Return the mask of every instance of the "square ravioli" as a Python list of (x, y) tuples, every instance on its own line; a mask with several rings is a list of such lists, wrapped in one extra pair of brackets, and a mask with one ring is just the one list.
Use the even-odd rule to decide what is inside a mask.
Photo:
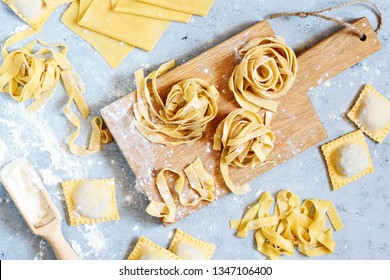
[(174, 236), (171, 244), (168, 250), (174, 253), (178, 256), (185, 260), (209, 260), (211, 259), (216, 247), (214, 244), (203, 241), (195, 238), (186, 233), (179, 229), (177, 229)]
[(371, 138), (377, 142), (382, 143), (390, 130), (390, 103), (388, 99), (384, 96), (379, 93), (376, 89), (369, 85), (366, 85), (363, 89), (358, 98), (352, 109), (348, 112), (347, 116), (366, 134)]
[(357, 130), (321, 146), (321, 149), (324, 155), (332, 185), (334, 190), (337, 190), (345, 185), (354, 181), (361, 177), (373, 172), (373, 167), (370, 154), (362, 132), (361, 130)]
[(62, 182), (62, 186), (68, 211), (71, 226), (75, 226), (81, 224), (92, 224), (106, 221), (119, 220), (119, 215), (116, 202), (115, 193), (115, 187), (114, 178), (109, 179), (83, 179), (67, 181)]
[(68, 1), (62, 0), (64, 1), (57, 0), (55, 1), (51, 0), (49, 4), (58, 4), (56, 5), (52, 5), (48, 6), (46, 1), (38, 0), (3, 0), (18, 16), (36, 30), (40, 30), (43, 25), (56, 8), (60, 5), (65, 3), (72, 2)]
[(128, 260), (179, 260), (182, 259), (173, 253), (163, 248), (150, 240), (144, 236), (141, 236), (132, 252), (130, 254), (128, 258)]

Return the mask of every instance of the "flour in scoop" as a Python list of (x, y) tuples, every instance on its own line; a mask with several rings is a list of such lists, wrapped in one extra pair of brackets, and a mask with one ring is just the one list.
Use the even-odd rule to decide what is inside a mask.
[(4, 167), (0, 173), (0, 177), (14, 199), (17, 206), (25, 215), (28, 220), (37, 228), (45, 225), (51, 222), (55, 217), (51, 209), (42, 192), (44, 186), (41, 180), (32, 167), (26, 159), (17, 159)]

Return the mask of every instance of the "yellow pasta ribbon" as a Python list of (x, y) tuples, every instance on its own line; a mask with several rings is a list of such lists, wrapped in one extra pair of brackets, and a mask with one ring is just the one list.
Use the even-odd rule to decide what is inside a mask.
[(237, 236), (246, 238), (250, 230), (257, 230), (255, 234), (256, 245), (259, 252), (265, 255), (271, 259), (279, 259), (283, 254), (292, 255), (294, 252), (294, 247), (298, 247), (300, 252), (308, 256), (318, 256), (333, 253), (336, 245), (332, 238), (332, 231), (326, 225), (326, 214), (335, 231), (342, 229), (343, 225), (332, 202), (326, 200), (310, 199), (306, 200), (301, 204), (298, 196), (286, 190), (278, 192), (273, 215), (270, 215), (269, 212), (273, 199), (267, 192), (263, 193), (258, 203), (247, 211), (242, 220), (230, 220), (230, 227), (237, 230)]
[(286, 45), (283, 38), (275, 36), (261, 38), (255, 38), (246, 43), (239, 52), (244, 57), (234, 70), (229, 81), (229, 88), (234, 94), (237, 101), (241, 107), (255, 111), (257, 111), (263, 108), (271, 111), (276, 112), (278, 104), (274, 99), (284, 96), (291, 88), (295, 80), (297, 69), (297, 60), (294, 51)]
[(146, 210), (147, 213), (152, 216), (162, 218), (162, 221), (166, 223), (172, 223), (175, 221), (176, 209), (176, 204), (170, 190), (166, 179), (164, 175), (165, 172), (171, 172), (179, 178), (175, 182), (174, 188), (178, 195), (180, 204), (186, 207), (192, 207), (197, 205), (202, 201), (212, 201), (216, 198), (214, 194), (215, 188), (215, 183), (213, 177), (205, 170), (201, 161), (198, 157), (194, 162), (187, 167), (184, 171), (187, 177), (190, 186), (199, 196), (199, 197), (191, 201), (184, 197), (182, 193), (185, 181), (184, 177), (180, 172), (167, 168), (164, 169), (159, 172), (156, 182), (157, 188), (164, 202), (151, 201)]
[(156, 217), (162, 218), (162, 221), (166, 223), (172, 223), (175, 221), (176, 211), (176, 204), (169, 189), (167, 182), (164, 175), (165, 172), (170, 172), (175, 174), (180, 178), (176, 181), (176, 185), (180, 184), (180, 185), (184, 184), (184, 176), (180, 173), (168, 168), (165, 168), (158, 173), (156, 184), (159, 192), (164, 202), (151, 201), (149, 205), (147, 206), (146, 211), (149, 215)]
[[(172, 60), (162, 65), (158, 70), (153, 72), (145, 78), (142, 69), (136, 71), (135, 76), (137, 85), (136, 102), (133, 108), (135, 117), (137, 121), (137, 128), (150, 142), (168, 145), (179, 145), (185, 143), (192, 143), (202, 137), (208, 123), (215, 118), (217, 111), (217, 100), (219, 93), (214, 86), (210, 86), (206, 81), (197, 78), (185, 80), (175, 85), (174, 84), (164, 101), (157, 89), (157, 78), (167, 72), (175, 66), (175, 62)], [(151, 80), (152, 93), (148, 87), (148, 81)]]
[(3, 63), (0, 68), (0, 91), (8, 93), (15, 100), (22, 103), (26, 101), (33, 100), (33, 102), (26, 108), (28, 112), (33, 113), (39, 110), (51, 99), (55, 92), (61, 79), (69, 96), (69, 100), (64, 110), (64, 114), (72, 124), (76, 126), (76, 131), (72, 134), (68, 140), (68, 144), (72, 153), (78, 156), (86, 156), (100, 151), (103, 143), (108, 143), (113, 139), (108, 129), (103, 128), (103, 120), (99, 117), (92, 118), (92, 134), (88, 148), (81, 147), (73, 143), (79, 134), (80, 128), (80, 121), (76, 114), (69, 110), (74, 101), (84, 119), (90, 115), (90, 110), (84, 99), (83, 95), (85, 91), (82, 81), (67, 58), (67, 47), (63, 44), (48, 44), (44, 42), (38, 42), (45, 47), (54, 47), (62, 49), (59, 53), (48, 48), (42, 48), (34, 53), (33, 49), (37, 43), (36, 41), (31, 42), (22, 48), (8, 54), (7, 47), (17, 42), (36, 33), (33, 29), (29, 29), (8, 39), (2, 49)]
[(261, 197), (258, 203), (249, 209), (244, 216), (242, 220), (231, 220), (230, 225), (232, 229), (238, 229), (237, 236), (242, 238), (246, 238), (250, 230), (256, 230), (262, 227), (276, 225), (278, 222), (278, 218), (276, 215), (268, 216), (269, 209), (273, 203), (273, 199), (269, 193), (265, 192)]
[(176, 192), (178, 193), (180, 202), (183, 206), (194, 206), (198, 205), (200, 201), (210, 201), (208, 202), (214, 201), (215, 197), (214, 193), (215, 189), (215, 185), (214, 178), (205, 170), (201, 161), (198, 157), (194, 162), (187, 167), (184, 171), (187, 177), (190, 186), (193, 190), (199, 194), (199, 198), (190, 201), (182, 196), (183, 185), (176, 185)]
[(249, 185), (237, 186), (231, 181), (229, 171), (229, 165), (242, 168), (250, 167), (253, 168), (260, 166), (265, 163), (266, 158), (273, 149), (274, 145), (275, 136), (268, 126), (266, 126), (260, 116), (256, 113), (250, 110), (244, 109), (236, 109), (227, 116), (217, 127), (214, 137), (214, 150), (221, 151), (220, 166), (221, 172), (225, 182), (228, 187), (233, 193), (241, 195), (249, 191)]

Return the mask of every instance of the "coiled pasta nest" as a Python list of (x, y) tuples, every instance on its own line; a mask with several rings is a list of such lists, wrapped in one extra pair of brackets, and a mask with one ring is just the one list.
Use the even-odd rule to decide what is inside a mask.
[[(174, 61), (170, 61), (162, 66), (145, 78), (142, 69), (136, 72), (137, 90), (137, 101), (134, 107), (134, 111), (137, 122), (137, 128), (146, 138), (152, 142), (167, 145), (177, 145), (185, 143), (192, 143), (202, 137), (202, 134), (206, 129), (207, 124), (217, 116), (217, 100), (219, 93), (215, 87), (210, 85), (204, 80), (196, 78), (185, 80), (173, 85), (165, 100), (162, 99), (157, 87), (156, 79), (174, 66)], [(152, 80), (151, 92), (147, 85), (148, 80)]]
[(273, 100), (286, 94), (291, 88), (295, 80), (297, 69), (297, 60), (294, 51), (286, 45), (283, 38), (274, 36), (263, 38), (256, 38), (251, 40), (240, 50), (240, 54), (245, 56), (233, 72), (229, 82), (229, 88), (234, 94), (237, 101), (241, 107), (257, 111), (261, 108), (276, 112), (278, 103)]

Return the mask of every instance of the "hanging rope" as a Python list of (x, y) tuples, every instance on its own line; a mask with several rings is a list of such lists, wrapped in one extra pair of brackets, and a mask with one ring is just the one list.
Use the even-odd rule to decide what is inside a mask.
[(302, 18), (305, 18), (309, 16), (313, 16), (337, 23), (337, 24), (345, 27), (349, 29), (353, 33), (357, 35), (361, 40), (365, 40), (365, 35), (363, 31), (351, 24), (342, 20), (337, 19), (323, 15), (322, 13), (339, 9), (345, 7), (353, 5), (360, 4), (364, 3), (372, 5), (376, 11), (378, 19), (378, 25), (374, 32), (378, 33), (379, 32), (383, 24), (382, 14), (380, 9), (377, 4), (372, 1), (366, 0), (357, 0), (353, 1), (334, 6), (324, 9), (316, 11), (308, 12), (286, 12), (273, 14), (268, 17), (271, 19), (282, 17), (291, 16), (298, 16)]

